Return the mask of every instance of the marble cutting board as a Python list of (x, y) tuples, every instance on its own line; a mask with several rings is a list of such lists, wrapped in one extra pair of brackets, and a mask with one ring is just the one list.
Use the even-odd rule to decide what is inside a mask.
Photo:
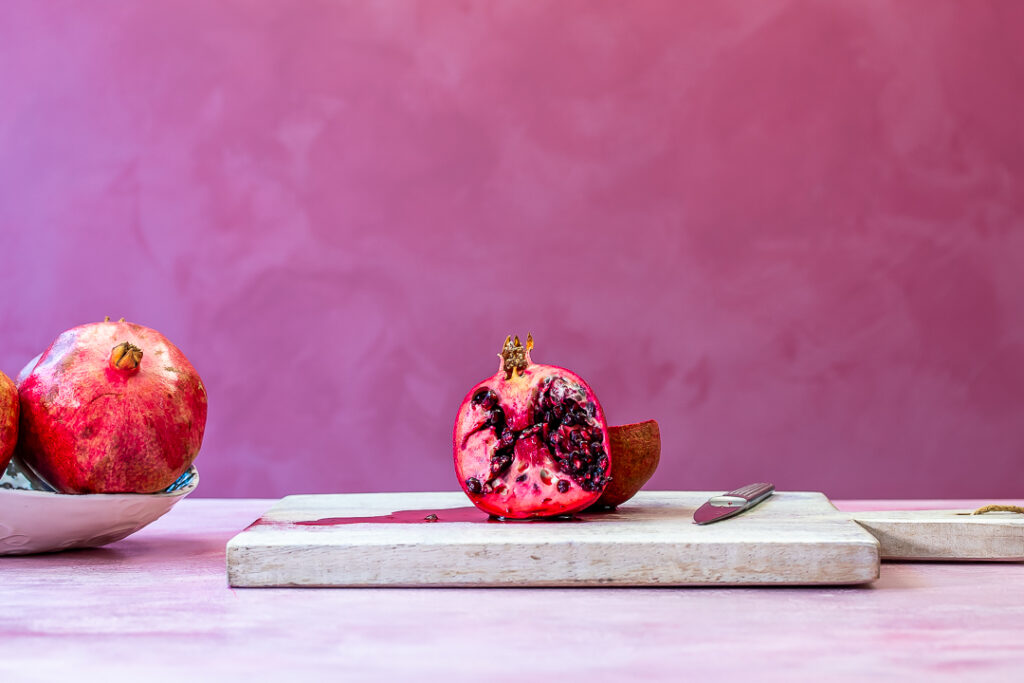
[(837, 511), (823, 494), (812, 492), (777, 492), (762, 504), (737, 517), (706, 526), (692, 525), (692, 513), (715, 492), (643, 492), (611, 514), (581, 514), (573, 521), (497, 522), (474, 509), (462, 492), (311, 495), (287, 497), (227, 544), (228, 583), (237, 587), (330, 586), (643, 586), (864, 584), (878, 578), (880, 554), (878, 541), (845, 513)]

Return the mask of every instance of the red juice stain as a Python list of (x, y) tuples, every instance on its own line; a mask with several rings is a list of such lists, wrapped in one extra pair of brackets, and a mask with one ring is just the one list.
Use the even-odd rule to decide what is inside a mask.
[(484, 523), (551, 522), (581, 522), (586, 520), (572, 516), (567, 516), (521, 520), (508, 520), (491, 516), (475, 507), (461, 507), (457, 508), (435, 510), (429, 509), (396, 511), (386, 515), (359, 517), (333, 517), (314, 520), (293, 522), (295, 525), (310, 526), (327, 526), (372, 523), (405, 524), (455, 522)]

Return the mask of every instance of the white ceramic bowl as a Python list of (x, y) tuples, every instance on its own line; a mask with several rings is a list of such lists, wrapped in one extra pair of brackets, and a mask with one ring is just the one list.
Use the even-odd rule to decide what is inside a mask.
[(168, 512), (173, 505), (194, 490), (198, 484), (198, 472), (193, 466), (167, 490), (153, 494), (94, 494), (72, 495), (58, 493), (14, 460), (0, 479), (0, 555), (14, 555), (57, 551), (72, 548), (97, 547), (118, 541), (146, 526)]

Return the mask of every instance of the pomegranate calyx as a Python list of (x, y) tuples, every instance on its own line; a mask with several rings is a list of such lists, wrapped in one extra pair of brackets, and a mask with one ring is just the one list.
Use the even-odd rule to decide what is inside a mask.
[(136, 372), (143, 357), (143, 350), (129, 342), (125, 341), (112, 348), (110, 359), (110, 364), (114, 369), (125, 372)]
[(531, 332), (527, 337), (525, 348), (516, 334), (514, 341), (511, 335), (506, 337), (502, 352), (498, 354), (500, 359), (499, 371), (504, 371), (507, 380), (515, 376), (522, 375), (525, 370), (532, 362), (529, 356), (534, 344)]

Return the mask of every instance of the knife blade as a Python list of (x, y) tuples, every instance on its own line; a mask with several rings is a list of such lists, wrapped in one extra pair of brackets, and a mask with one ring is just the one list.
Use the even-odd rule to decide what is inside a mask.
[(703, 525), (723, 520), (748, 510), (765, 500), (774, 493), (774, 484), (761, 482), (748, 485), (722, 495), (712, 497), (694, 512), (693, 519), (695, 524)]

